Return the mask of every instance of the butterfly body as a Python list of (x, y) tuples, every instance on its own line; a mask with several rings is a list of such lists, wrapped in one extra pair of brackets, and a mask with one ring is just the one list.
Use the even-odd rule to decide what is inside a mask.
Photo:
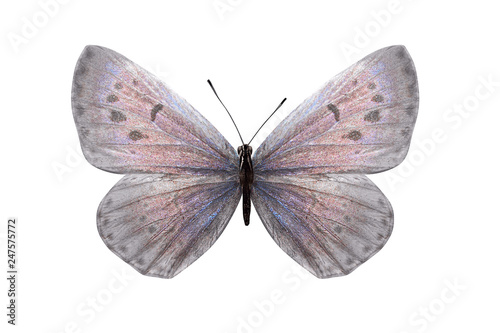
[(239, 163), (239, 178), (243, 196), (243, 212), (244, 222), (247, 227), (250, 221), (251, 203), (251, 194), (252, 186), (254, 179), (254, 174), (252, 161), (251, 157), (252, 153), (252, 147), (247, 144), (238, 147)]
[(144, 275), (166, 278), (174, 277), (204, 254), (221, 235), (243, 196), (243, 214), (245, 225), (249, 224), (252, 205), (272, 238), (281, 249), (303, 267), (320, 279), (347, 275), (378, 252), (386, 243), (392, 233), (394, 218), (391, 202), (366, 175), (389, 170), (402, 162), (407, 154), (418, 111), (419, 95), (415, 67), (405, 47), (396, 45), (373, 52), (334, 77), (287, 116), (271, 133), (252, 154), (252, 147), (244, 144), (236, 150), (212, 124), (191, 105), (152, 74), (117, 52), (98, 46), (86, 46), (75, 67), (72, 92), (72, 109), (84, 156), (92, 165), (109, 172), (126, 174), (102, 200), (97, 213), (97, 229), (106, 246), (119, 257)]

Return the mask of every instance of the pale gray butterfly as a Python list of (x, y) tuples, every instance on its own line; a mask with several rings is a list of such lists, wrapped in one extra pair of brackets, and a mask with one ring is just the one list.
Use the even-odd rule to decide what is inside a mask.
[(84, 155), (91, 164), (105, 171), (126, 174), (111, 190), (101, 202), (97, 215), (98, 230), (106, 245), (118, 256), (142, 274), (165, 278), (173, 277), (199, 258), (217, 240), (232, 216), (243, 193), (245, 224), (249, 222), (251, 202), (272, 238), (294, 260), (317, 277), (324, 278), (346, 275), (379, 251), (385, 244), (393, 230), (393, 210), (387, 198), (364, 174), (382, 172), (401, 164), (407, 153), (417, 115), (419, 96), (415, 67), (404, 46), (392, 46), (374, 52), (340, 73), (299, 106), (269, 135), (252, 156), (252, 147), (244, 145), (235, 150), (219, 131), (189, 104), (153, 75), (118, 53), (103, 47), (87, 46), (80, 57), (75, 70), (72, 93), (72, 108)]

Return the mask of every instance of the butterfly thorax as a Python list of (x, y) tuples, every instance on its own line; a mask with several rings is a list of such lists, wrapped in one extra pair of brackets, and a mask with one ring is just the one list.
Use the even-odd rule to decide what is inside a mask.
[(239, 170), (240, 186), (242, 187), (243, 197), (243, 214), (245, 225), (249, 225), (250, 219), (251, 203), (250, 199), (251, 195), (251, 190), (254, 177), (253, 171), (253, 167), (251, 158), (252, 152), (252, 147), (247, 144), (238, 147), (239, 163)]

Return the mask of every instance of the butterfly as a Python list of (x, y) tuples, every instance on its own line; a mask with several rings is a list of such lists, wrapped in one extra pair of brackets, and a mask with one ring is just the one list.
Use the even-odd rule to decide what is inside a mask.
[(251, 202), (273, 240), (295, 261), (319, 279), (347, 275), (375, 254), (385, 245), (393, 229), (393, 209), (387, 198), (364, 174), (378, 173), (393, 168), (402, 162), (408, 151), (418, 111), (419, 95), (415, 66), (405, 47), (399, 45), (381, 49), (367, 56), (337, 75), (288, 115), (253, 153), (251, 145), (244, 144), (235, 150), (219, 131), (188, 103), (152, 74), (116, 52), (100, 46), (86, 46), (76, 64), (72, 89), (72, 109), (84, 157), (95, 167), (113, 173), (126, 174), (109, 192), (101, 202), (96, 215), (99, 234), (109, 249), (143, 275), (172, 278), (191, 264), (209, 249), (225, 229), (242, 197), (245, 224), (249, 223)]

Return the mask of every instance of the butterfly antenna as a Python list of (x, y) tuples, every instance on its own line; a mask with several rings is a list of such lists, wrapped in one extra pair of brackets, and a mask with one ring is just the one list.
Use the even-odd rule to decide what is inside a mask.
[(282, 101), (274, 111), (266, 120), (257, 131), (248, 143), (248, 145), (250, 144), (255, 137), (263, 127), (269, 120), (278, 110), (284, 103), (286, 100), (286, 98), (285, 97)]
[(216, 96), (227, 112), (233, 123), (237, 131), (241, 141), (244, 146), (244, 142), (241, 135), (239, 130), (235, 122), (230, 113), (223, 103), (219, 97), (212, 84), (210, 80), (207, 80), (208, 83)]

